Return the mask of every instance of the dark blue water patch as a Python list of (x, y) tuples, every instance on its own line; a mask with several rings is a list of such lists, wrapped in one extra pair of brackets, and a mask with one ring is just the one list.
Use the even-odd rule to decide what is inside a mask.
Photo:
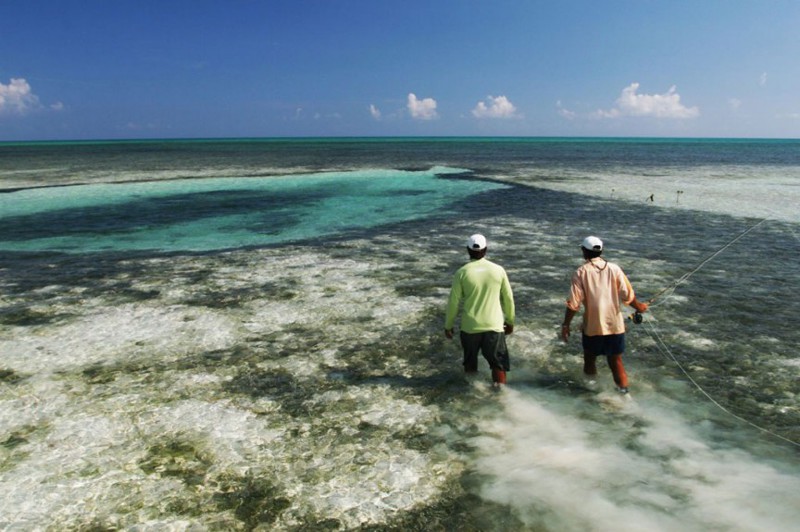
[(506, 186), (481, 180), (443, 179), (436, 175), (454, 173), (452, 169), (439, 168), (424, 172), (411, 173), (392, 170), (368, 170), (274, 178), (222, 178), (92, 185), (85, 187), (70, 187), (63, 195), (60, 188), (22, 192), (2, 199), (7, 209), (0, 228), (4, 233), (7, 251), (61, 251), (73, 253), (93, 253), (118, 250), (195, 251), (238, 248), (324, 237), (364, 226), (371, 227), (424, 216), (481, 190)]
[(135, 199), (120, 205), (101, 205), (88, 207), (59, 209), (35, 214), (0, 218), (0, 232), (3, 241), (22, 241), (34, 239), (80, 235), (106, 235), (110, 233), (123, 233), (216, 217), (246, 213), (256, 213), (254, 223), (243, 228), (249, 231), (275, 233), (285, 230), (297, 222), (296, 211), (291, 206), (300, 207), (331, 197), (333, 193), (319, 189), (300, 192), (284, 191), (240, 190), (214, 191)]
[[(452, 263), (443, 263), (438, 272), (431, 272), (447, 285), (446, 274), (461, 261), (460, 250), (466, 227), (485, 232), (493, 243), (492, 252), (507, 268), (524, 273), (523, 281), (544, 291), (564, 289), (557, 284), (568, 281), (569, 271), (579, 260), (578, 245), (585, 234), (597, 234), (606, 240), (606, 257), (621, 263), (643, 297), (652, 296), (666, 286), (643, 285), (641, 280), (650, 260), (664, 261), (666, 284), (680, 277), (756, 221), (693, 211), (677, 211), (591, 198), (561, 192), (524, 187), (479, 193), (419, 220), (396, 222), (365, 228), (352, 228), (329, 237), (317, 237), (259, 246), (279, 249), (285, 246), (324, 246), (333, 254), (337, 253), (334, 243), (389, 235), (396, 242), (412, 241), (425, 242), (429, 252), (455, 256)], [(800, 282), (798, 269), (793, 262), (781, 260), (776, 251), (792, 238), (784, 223), (763, 225), (751, 236), (727, 251), (680, 288), (680, 294), (697, 301), (692, 310), (693, 320), (703, 324), (702, 306), (710, 301), (719, 306), (739, 292), (749, 299), (729, 310), (734, 320), (726, 320), (719, 325), (734, 332), (738, 323), (761, 306), (784, 302), (769, 311), (781, 316), (781, 321), (769, 321), (763, 333), (780, 335), (785, 317), (793, 312), (791, 298), (786, 297), (784, 287)], [(0, 260), (5, 278), (28, 277), (38, 269), (29, 270), (24, 264), (64, 263), (65, 269), (81, 272), (78, 278), (91, 274), (79, 265), (86, 262), (77, 257), (60, 259), (58, 254), (4, 253)], [(87, 264), (97, 264), (113, 270), (115, 261), (154, 256), (182, 255), (186, 252), (132, 251), (114, 251), (94, 254)], [(419, 286), (398, 286), (406, 294), (430, 292), (431, 277), (422, 276)], [(536, 277), (536, 272), (560, 268), (565, 272), (562, 281)], [(524, 221), (512, 230), (503, 227), (503, 237), (494, 235), (494, 228), (503, 226), (505, 216)], [(108, 211), (103, 209), (95, 215), (100, 224)], [(49, 282), (52, 272), (42, 271), (42, 282)], [(212, 193), (207, 199), (213, 209), (217, 203)], [(234, 196), (227, 199), (234, 209), (239, 199)], [(524, 308), (532, 304), (523, 300), (518, 303)], [(345, 246), (343, 253), (352, 254), (354, 250)], [(252, 229), (270, 231), (269, 225)], [(257, 207), (259, 199), (249, 198)]]

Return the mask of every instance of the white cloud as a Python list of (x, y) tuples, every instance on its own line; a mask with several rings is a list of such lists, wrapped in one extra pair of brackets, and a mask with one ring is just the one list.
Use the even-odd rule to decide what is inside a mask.
[(759, 85), (763, 87), (767, 85), (767, 73), (765, 72), (763, 72), (760, 77), (759, 80)]
[(337, 112), (333, 112), (325, 114), (319, 112), (315, 112), (313, 116), (314, 120), (340, 120), (342, 117), (341, 113)]
[(381, 112), (375, 105), (371, 104), (370, 103), (369, 109), (371, 116), (376, 120), (380, 120), (382, 115), (381, 116)]
[(22, 78), (11, 78), (9, 85), (0, 84), (0, 112), (9, 111), (15, 111), (19, 113), (23, 113), (31, 109), (35, 109), (40, 107), (39, 99), (32, 91), (30, 86), (26, 80)]
[(742, 101), (736, 98), (730, 98), (728, 101), (730, 107), (734, 110), (738, 110), (742, 105)]
[(576, 118), (576, 113), (563, 107), (561, 101), (559, 100), (555, 103), (558, 110), (559, 115), (569, 120)]
[(510, 102), (506, 96), (502, 96), (494, 97), (490, 95), (486, 97), (486, 102), (479, 102), (472, 111), (473, 115), (478, 118), (513, 118), (517, 117), (517, 110), (514, 105)]
[(665, 94), (638, 94), (639, 83), (633, 83), (622, 90), (620, 97), (616, 100), (616, 107), (609, 110), (598, 110), (592, 116), (599, 118), (616, 118), (622, 116), (650, 116), (660, 118), (671, 118), (680, 119), (697, 117), (699, 113), (698, 107), (686, 107), (680, 101), (680, 96), (676, 91), (676, 87), (672, 86)]
[(151, 131), (159, 129), (159, 125), (153, 122), (147, 123), (128, 122), (123, 128), (127, 130), (141, 132), (139, 131)]
[(438, 118), (438, 115), (436, 111), (437, 103), (433, 98), (426, 98), (419, 100), (414, 93), (409, 93), (407, 107), (413, 119), (430, 120)]

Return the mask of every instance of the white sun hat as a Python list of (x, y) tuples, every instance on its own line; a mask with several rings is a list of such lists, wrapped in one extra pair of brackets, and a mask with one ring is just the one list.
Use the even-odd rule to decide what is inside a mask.
[(467, 245), (469, 249), (478, 251), (487, 248), (487, 243), (486, 239), (483, 235), (479, 234), (473, 234), (469, 239)]
[(588, 236), (582, 241), (581, 247), (590, 251), (602, 251), (603, 247), (603, 243), (601, 239), (595, 236)]

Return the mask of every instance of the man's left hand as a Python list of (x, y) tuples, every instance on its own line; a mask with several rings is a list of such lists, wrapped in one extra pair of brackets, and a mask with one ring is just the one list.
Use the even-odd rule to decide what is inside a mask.
[(513, 325), (506, 323), (504, 323), (503, 329), (504, 327), (504, 332), (506, 335), (510, 335), (513, 333), (514, 327)]

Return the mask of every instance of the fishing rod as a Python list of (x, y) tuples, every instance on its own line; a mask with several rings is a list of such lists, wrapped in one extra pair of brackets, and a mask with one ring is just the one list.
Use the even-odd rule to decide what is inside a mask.
[[(757, 223), (751, 226), (699, 263), (692, 269), (677, 279), (672, 283), (660, 291), (646, 302), (650, 306), (663, 295), (669, 291), (674, 291), (678, 286), (684, 282), (709, 262), (739, 240), (769, 219), (764, 217)], [(636, 324), (641, 324), (643, 320), (642, 312), (637, 311), (628, 317)]]

